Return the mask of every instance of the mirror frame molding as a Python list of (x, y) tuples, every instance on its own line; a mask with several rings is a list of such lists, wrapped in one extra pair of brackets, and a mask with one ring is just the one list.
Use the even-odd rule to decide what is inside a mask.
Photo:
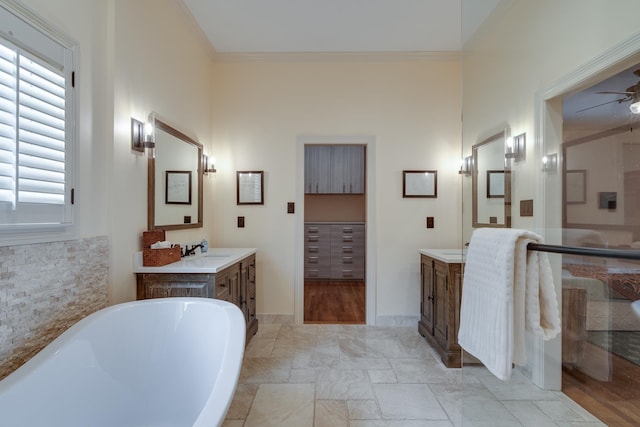
[(196, 222), (185, 224), (177, 224), (155, 225), (155, 158), (151, 156), (148, 160), (148, 181), (147, 194), (148, 230), (174, 230), (196, 228), (203, 228), (203, 146), (193, 139), (162, 121), (156, 118), (154, 121), (154, 127), (163, 131), (187, 143), (195, 146), (198, 151), (198, 165), (196, 173), (198, 181), (198, 192), (197, 196), (198, 208), (198, 217)]
[[(505, 158), (503, 156), (504, 168), (504, 224), (482, 223), (478, 222), (478, 166), (478, 148), (484, 145), (495, 141), (501, 138), (506, 142), (510, 131), (506, 128), (500, 131), (472, 146), (473, 165), (472, 180), (472, 228), (482, 227), (501, 228), (511, 228), (511, 172), (509, 162), (505, 162)], [(505, 154), (505, 149), (503, 146), (503, 154)]]

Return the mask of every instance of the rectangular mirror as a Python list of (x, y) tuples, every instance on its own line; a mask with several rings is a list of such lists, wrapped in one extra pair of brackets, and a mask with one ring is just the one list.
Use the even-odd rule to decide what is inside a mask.
[(202, 145), (178, 130), (155, 118), (154, 122), (155, 142), (155, 158), (150, 158), (148, 162), (148, 230), (161, 229), (167, 230), (202, 227), (203, 196), (202, 189), (203, 182), (202, 165)]
[(511, 178), (510, 169), (505, 159), (506, 138), (509, 132), (505, 129), (476, 144), (472, 148), (473, 163), (472, 184), (472, 227), (511, 227)]

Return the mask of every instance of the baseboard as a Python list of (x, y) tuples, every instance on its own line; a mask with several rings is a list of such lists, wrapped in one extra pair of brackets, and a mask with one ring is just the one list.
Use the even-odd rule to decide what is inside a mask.
[(417, 328), (419, 320), (419, 315), (412, 316), (396, 315), (384, 315), (380, 316), (377, 316), (375, 326), (413, 326)]
[(287, 324), (294, 323), (294, 314), (289, 315), (283, 314), (257, 314), (257, 318), (259, 323), (268, 324), (273, 324), (277, 323), (282, 324)]

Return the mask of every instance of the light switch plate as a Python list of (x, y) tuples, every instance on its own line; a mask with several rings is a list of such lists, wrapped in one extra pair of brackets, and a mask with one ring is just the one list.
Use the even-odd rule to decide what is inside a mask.
[(237, 227), (240, 228), (244, 228), (245, 226), (245, 217), (243, 216), (238, 216), (237, 219)]

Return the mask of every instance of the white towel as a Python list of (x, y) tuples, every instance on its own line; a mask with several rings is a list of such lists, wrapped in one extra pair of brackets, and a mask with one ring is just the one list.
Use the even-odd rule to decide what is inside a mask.
[(560, 319), (557, 299), (549, 262), (546, 252), (527, 251), (527, 243), (542, 243), (541, 237), (530, 231), (513, 229), (481, 228), (474, 231), (469, 246), (464, 270), (458, 342), (463, 348), (481, 361), (496, 377), (505, 380), (511, 376), (512, 362), (522, 366), (526, 363), (524, 333), (526, 329), (546, 340), (554, 338), (560, 331)]

